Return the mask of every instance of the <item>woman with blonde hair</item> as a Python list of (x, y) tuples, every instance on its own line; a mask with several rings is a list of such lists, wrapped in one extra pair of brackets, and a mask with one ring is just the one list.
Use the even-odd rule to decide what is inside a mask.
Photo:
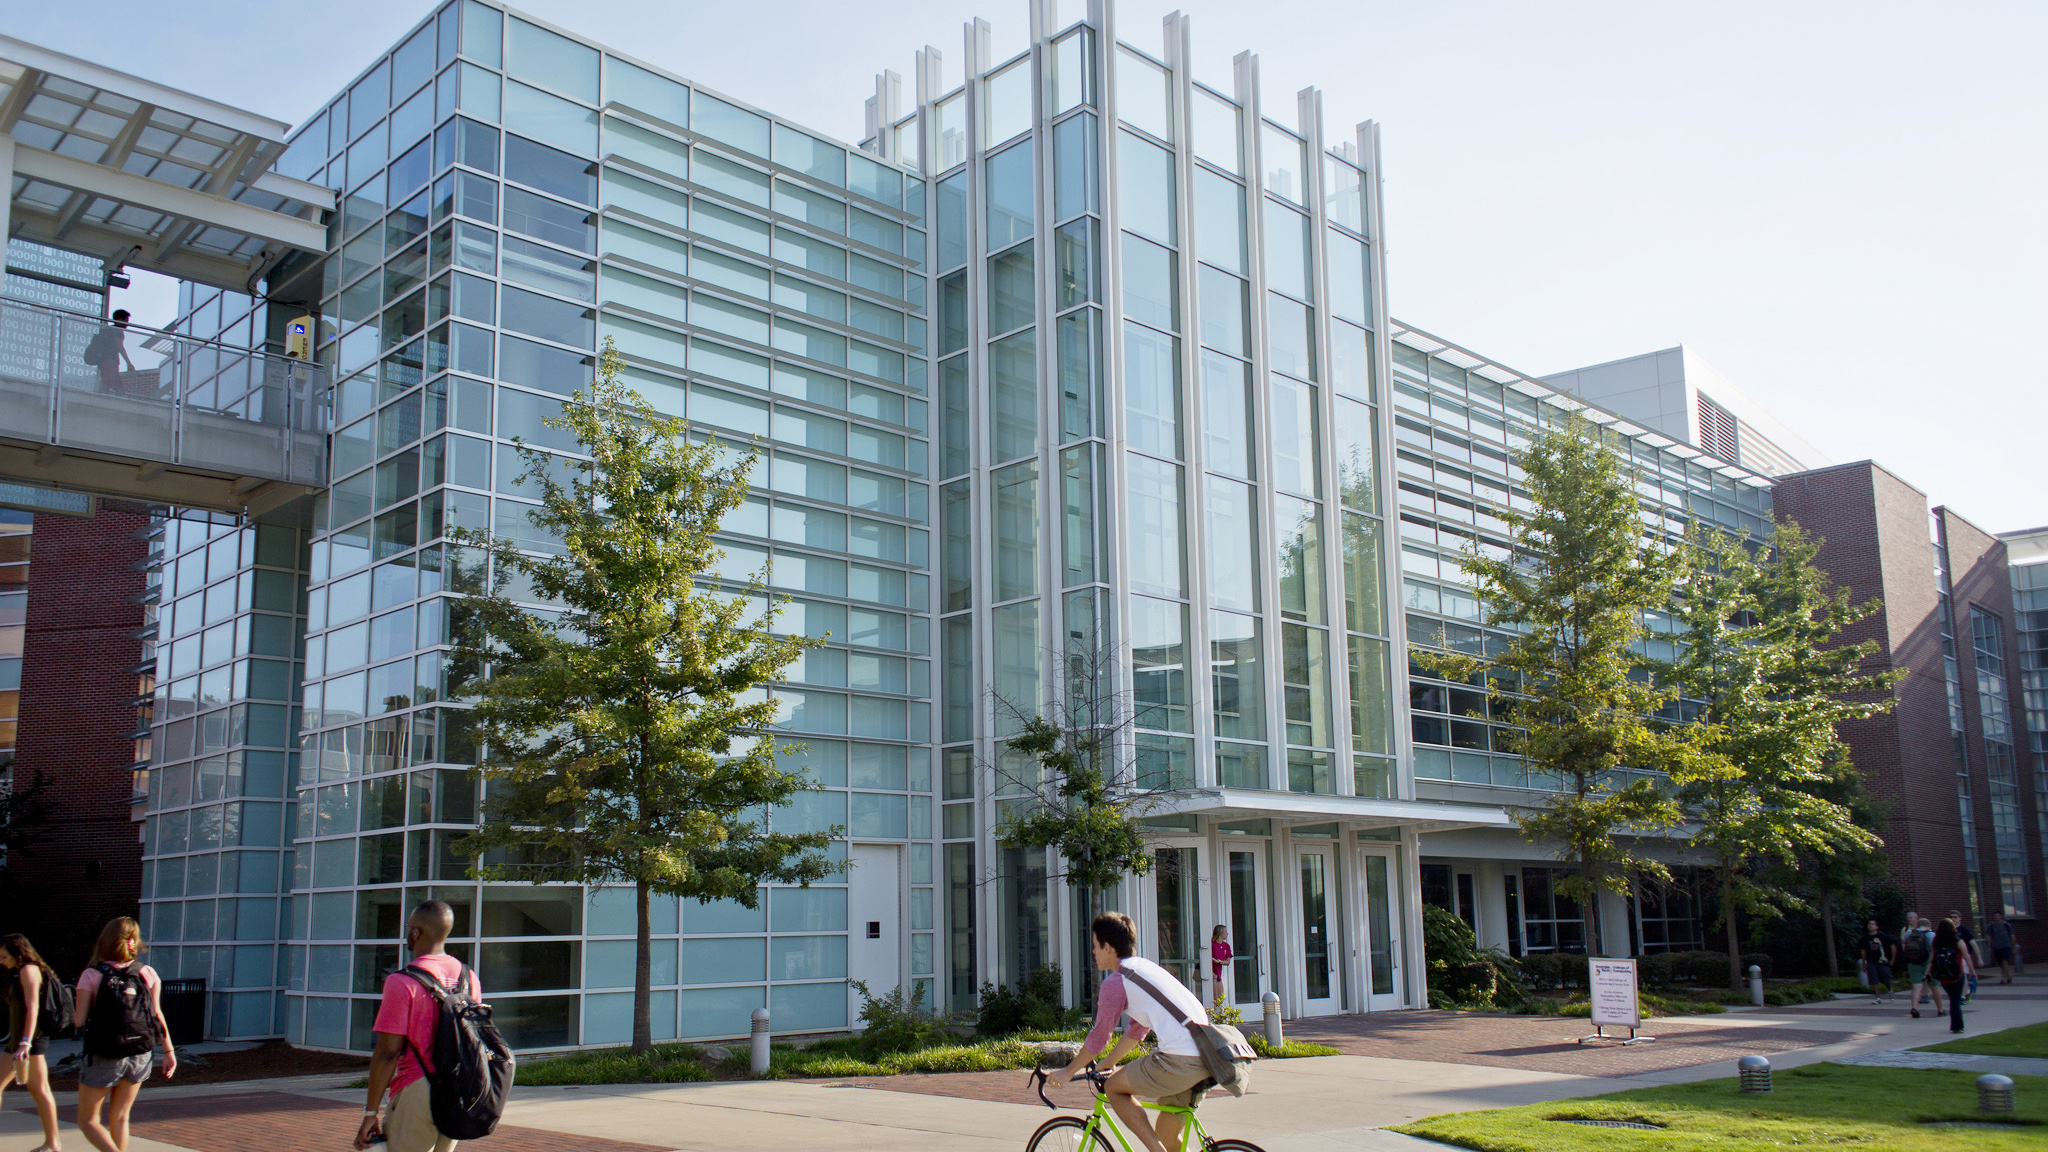
[[(94, 947), (91, 964), (77, 982), (72, 1022), (82, 1029), (83, 1061), (79, 1073), (78, 1127), (99, 1152), (128, 1152), (130, 1112), (141, 1086), (152, 1072), (154, 1049), (161, 1043), (166, 1078), (175, 1075), (176, 1059), (160, 1004), (161, 981), (154, 969), (138, 960), (146, 949), (136, 920), (119, 916), (105, 924)], [(101, 1102), (108, 1102), (106, 1123), (100, 1121)]]
[(44, 1132), (44, 1142), (33, 1152), (60, 1152), (56, 1101), (50, 1085), (46, 1055), (49, 1036), (61, 1027), (52, 1008), (59, 1002), (57, 976), (25, 937), (17, 933), (0, 937), (0, 967), (7, 969), (6, 984), (9, 1029), (5, 1055), (0, 1057), (0, 1089), (18, 1078), (32, 1097)]

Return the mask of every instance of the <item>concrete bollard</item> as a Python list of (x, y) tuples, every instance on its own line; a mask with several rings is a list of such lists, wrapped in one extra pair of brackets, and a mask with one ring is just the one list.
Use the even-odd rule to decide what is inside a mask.
[(750, 1043), (750, 1068), (753, 1075), (760, 1076), (767, 1072), (770, 1064), (770, 1012), (765, 1008), (753, 1010)]
[(1267, 1042), (1271, 1047), (1278, 1048), (1284, 1045), (1283, 1028), (1279, 999), (1275, 993), (1268, 991), (1261, 996), (1263, 1015), (1264, 1033)]
[(1740, 1091), (1745, 1094), (1763, 1094), (1772, 1092), (1772, 1069), (1768, 1059), (1760, 1055), (1746, 1055), (1738, 1060)]
[(1987, 1074), (1976, 1078), (1979, 1100), (1978, 1111), (1985, 1113), (2012, 1113), (2016, 1109), (2015, 1086), (2011, 1077), (1997, 1074)]
[(1756, 1006), (1763, 1006), (1765, 1002), (1761, 969), (1759, 965), (1750, 965), (1748, 971), (1751, 1003)]

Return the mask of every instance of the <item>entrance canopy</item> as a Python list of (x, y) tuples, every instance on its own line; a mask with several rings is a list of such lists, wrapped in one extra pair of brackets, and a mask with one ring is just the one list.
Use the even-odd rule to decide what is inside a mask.
[(330, 189), (270, 172), (290, 125), (0, 34), (0, 167), (8, 174), (8, 199), (0, 233), (106, 259), (109, 272), (128, 266), (243, 293), (292, 249), (325, 252), (327, 234), (320, 215), (336, 206)]
[(1468, 828), (1513, 828), (1514, 821), (1504, 808), (1491, 806), (1218, 788), (1177, 793), (1163, 799), (1145, 815), (1202, 815), (1221, 820), (1271, 819), (1284, 824), (1315, 824), (1337, 822), (1355, 829), (1398, 828), (1423, 833)]

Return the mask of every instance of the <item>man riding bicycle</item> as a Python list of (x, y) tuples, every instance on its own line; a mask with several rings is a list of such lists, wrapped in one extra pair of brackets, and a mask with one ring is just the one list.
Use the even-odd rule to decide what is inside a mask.
[[(1148, 1097), (1165, 1106), (1195, 1108), (1211, 1077), (1184, 1021), (1209, 1021), (1202, 1003), (1176, 977), (1154, 962), (1133, 955), (1138, 934), (1130, 918), (1119, 911), (1098, 915), (1091, 926), (1096, 969), (1109, 973), (1101, 987), (1096, 1021), (1071, 1064), (1047, 1077), (1052, 1083), (1067, 1083), (1092, 1061), (1101, 1050), (1122, 1015), (1128, 1014), (1133, 1024), (1101, 1062), (1112, 1069), (1150, 1033), (1157, 1037), (1153, 1052), (1114, 1072), (1104, 1087), (1112, 1107), (1128, 1129), (1152, 1152), (1167, 1152), (1180, 1147), (1181, 1117), (1163, 1112), (1153, 1129), (1136, 1097)], [(1162, 1006), (1147, 987), (1173, 1002)]]

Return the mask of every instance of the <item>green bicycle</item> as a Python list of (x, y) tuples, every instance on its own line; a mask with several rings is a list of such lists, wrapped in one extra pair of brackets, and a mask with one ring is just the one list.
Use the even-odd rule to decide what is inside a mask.
[[(1111, 1134), (1123, 1152), (1136, 1152), (1132, 1143), (1112, 1121), (1105, 1089), (1109, 1075), (1091, 1065), (1075, 1078), (1085, 1079), (1093, 1085), (1095, 1094), (1094, 1108), (1091, 1116), (1061, 1115), (1047, 1121), (1037, 1129), (1026, 1146), (1028, 1152), (1117, 1152), (1110, 1139)], [(1193, 1108), (1143, 1103), (1144, 1108), (1179, 1116), (1182, 1121), (1182, 1152), (1264, 1152), (1257, 1146), (1244, 1140), (1211, 1138), (1202, 1127)], [(1041, 1068), (1032, 1073), (1031, 1082), (1047, 1107), (1057, 1111), (1059, 1107), (1045, 1095), (1047, 1072)], [(1190, 1144), (1190, 1136), (1199, 1140), (1198, 1144)]]

